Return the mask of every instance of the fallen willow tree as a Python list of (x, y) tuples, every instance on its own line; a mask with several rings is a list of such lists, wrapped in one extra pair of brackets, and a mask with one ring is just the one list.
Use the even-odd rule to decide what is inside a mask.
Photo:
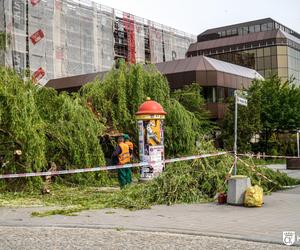
[[(201, 128), (206, 127), (205, 132), (210, 128), (202, 121), (206, 120), (206, 113), (199, 109), (198, 113), (190, 111), (180, 103), (181, 99), (186, 100), (183, 95), (188, 92), (194, 94), (194, 106), (202, 107), (203, 101), (199, 89), (184, 91), (172, 98), (170, 94), (170, 89), (166, 80), (156, 69), (149, 65), (146, 70), (142, 65), (130, 65), (120, 62), (118, 69), (110, 70), (102, 81), (97, 79), (81, 89), (79, 94), (58, 93), (52, 89), (38, 87), (29, 80), (25, 80), (12, 70), (5, 68), (0, 68), (0, 174), (15, 173), (49, 171), (105, 165), (103, 149), (99, 142), (104, 135), (111, 130), (116, 130), (129, 133), (135, 139), (137, 134), (137, 129), (134, 115), (140, 105), (148, 96), (162, 104), (168, 113), (165, 130), (166, 156), (190, 154), (196, 151), (196, 143), (204, 134)], [(0, 186), (5, 187), (10, 190), (22, 190), (39, 188), (43, 187), (43, 178), (35, 177), (6, 180), (0, 180)], [(55, 178), (65, 181), (102, 185), (110, 182), (106, 173), (88, 173), (59, 177)]]
[[(81, 188), (70, 192), (59, 187), (55, 190), (51, 196), (44, 196), (42, 200), (47, 199), (46, 204), (59, 207), (58, 209), (40, 212), (34, 212), (33, 216), (42, 216), (58, 214), (70, 215), (83, 210), (92, 209), (111, 208), (142, 209), (149, 208), (154, 205), (169, 205), (181, 203), (191, 203), (208, 202), (213, 201), (218, 193), (227, 191), (227, 180), (230, 175), (234, 158), (230, 155), (221, 155), (221, 156), (182, 162), (167, 164), (166, 169), (160, 176), (148, 182), (129, 185), (125, 188), (119, 191), (110, 191), (100, 190), (94, 187), (85, 189)], [(238, 162), (238, 174), (249, 176), (253, 185), (257, 184), (263, 188), (265, 193), (269, 193), (283, 188), (287, 186), (300, 184), (300, 181), (293, 179), (282, 173), (274, 171), (265, 167), (256, 167), (250, 158)]]
[[(139, 107), (148, 97), (160, 103), (167, 112), (165, 127), (165, 148), (167, 156), (184, 155), (196, 153), (196, 141), (201, 140), (205, 133), (209, 133), (212, 127), (208, 121), (207, 112), (203, 110), (204, 100), (200, 93), (200, 87), (187, 88), (170, 95), (170, 89), (167, 80), (151, 65), (147, 65), (147, 68), (139, 64), (133, 65), (129, 65), (121, 61), (117, 68), (108, 72), (103, 80), (96, 79), (92, 82), (84, 86), (80, 91), (81, 96), (86, 100), (91, 100), (95, 109), (100, 115), (100, 120), (104, 123), (111, 129), (125, 132), (130, 134), (133, 139), (137, 142), (137, 129), (135, 115)], [(186, 97), (188, 93), (191, 97)], [(188, 98), (191, 102), (186, 102)]]
[[(104, 134), (105, 127), (101, 122), (97, 120), (93, 114), (86, 106), (85, 102), (77, 95), (70, 96), (65, 93), (59, 94), (54, 90), (39, 87), (35, 85), (30, 81), (23, 81), (16, 73), (9, 69), (0, 68), (0, 173), (19, 173), (69, 169), (73, 168), (86, 167), (105, 164), (103, 152), (99, 144), (99, 137)], [(5, 187), (10, 190), (26, 190), (38, 188), (42, 188), (43, 184), (43, 179), (39, 177), (27, 178), (5, 180), (0, 180), (0, 186)], [(90, 183), (96, 180), (103, 181), (103, 174), (93, 174), (69, 176), (75, 181), (81, 181), (87, 178)]]
[[(166, 117), (165, 138), (166, 154), (168, 158), (175, 155), (185, 155), (209, 152), (216, 150), (203, 137), (209, 130), (210, 125), (207, 121), (206, 114), (200, 107), (204, 102), (196, 86), (171, 93), (167, 81), (160, 73), (150, 66), (146, 69), (140, 65), (133, 65), (129, 66), (124, 63), (120, 63), (118, 68), (109, 72), (103, 80), (97, 79), (83, 87), (78, 94), (57, 93), (54, 89), (39, 88), (31, 82), (20, 78), (16, 73), (9, 69), (0, 68), (0, 174), (30, 172), (90, 167), (105, 164), (103, 150), (99, 141), (108, 131), (114, 129), (131, 134), (134, 139), (137, 134), (136, 122), (134, 116), (139, 106), (148, 96), (161, 103), (168, 113)], [(219, 191), (225, 188), (225, 176), (232, 164), (230, 155), (217, 158), (199, 160), (192, 163), (180, 163), (168, 165), (166, 172), (156, 179), (146, 184), (133, 186), (115, 194), (105, 202), (110, 206), (145, 207), (154, 204), (170, 204), (178, 202), (192, 202), (211, 199)], [(261, 182), (266, 191), (276, 190), (286, 183), (290, 185), (293, 181), (285, 175), (268, 170), (260, 169), (254, 170), (244, 166), (245, 170), (241, 166), (241, 172), (251, 176), (254, 181)], [(105, 172), (98, 172), (56, 177), (62, 183), (68, 182), (100, 186), (112, 182)], [(38, 177), (6, 180), (0, 180), (0, 188), (10, 190), (31, 190), (43, 187), (43, 179)], [(88, 106), (89, 101), (92, 106)]]
[[(130, 209), (139, 209), (148, 208), (154, 205), (161, 204), (165, 204), (169, 205), (179, 203), (189, 203), (213, 201), (217, 193), (227, 191), (227, 184), (226, 180), (230, 176), (229, 172), (233, 162), (233, 157), (230, 155), (223, 155), (221, 156), (196, 160), (189, 162), (180, 162), (167, 165), (165, 172), (158, 177), (151, 181), (146, 183), (130, 186), (113, 195), (106, 203), (106, 207), (120, 207)], [(287, 176), (286, 174), (274, 171), (265, 167), (256, 167), (250, 159), (245, 161), (238, 163), (238, 174), (250, 177), (252, 185), (258, 185), (262, 187), (265, 193), (269, 193), (281, 189), (286, 186), (290, 186), (300, 184), (300, 180), (296, 180)]]

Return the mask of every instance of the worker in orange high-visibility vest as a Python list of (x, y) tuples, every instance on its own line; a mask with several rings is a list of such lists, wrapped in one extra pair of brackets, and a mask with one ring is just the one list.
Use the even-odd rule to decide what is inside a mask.
[(133, 154), (134, 145), (133, 144), (130, 140), (130, 138), (128, 134), (124, 134), (125, 145), (126, 143), (129, 147), (129, 150), (131, 158), (132, 158)]
[[(118, 145), (113, 153), (113, 157), (117, 158), (118, 165), (122, 165), (126, 164), (130, 162), (130, 156), (129, 147), (124, 141), (124, 137), (118, 137)], [(123, 169), (118, 169), (118, 177), (119, 183), (121, 188), (125, 188), (124, 187), (132, 182), (132, 176), (131, 169), (129, 168), (121, 168)]]

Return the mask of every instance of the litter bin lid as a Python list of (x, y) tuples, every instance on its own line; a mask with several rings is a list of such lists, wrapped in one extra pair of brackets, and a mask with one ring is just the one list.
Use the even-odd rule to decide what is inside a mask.
[(248, 178), (248, 176), (242, 175), (233, 175), (235, 176), (231, 176), (230, 179), (241, 179)]

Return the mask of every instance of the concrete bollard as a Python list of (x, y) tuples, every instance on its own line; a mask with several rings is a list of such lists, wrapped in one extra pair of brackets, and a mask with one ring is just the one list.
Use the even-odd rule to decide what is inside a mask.
[(228, 204), (237, 205), (243, 205), (244, 203), (244, 197), (246, 189), (251, 186), (251, 182), (249, 177), (241, 175), (234, 175), (236, 176), (232, 176), (228, 181), (228, 185), (227, 202)]

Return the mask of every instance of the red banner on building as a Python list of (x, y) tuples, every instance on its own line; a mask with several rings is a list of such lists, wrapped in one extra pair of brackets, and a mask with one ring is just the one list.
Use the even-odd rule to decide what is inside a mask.
[(32, 77), (33, 81), (37, 82), (38, 81), (44, 77), (45, 76), (45, 72), (41, 67), (37, 69), (34, 73)]
[(40, 29), (32, 35), (30, 37), (31, 40), (34, 45), (39, 42), (43, 37), (44, 39), (44, 32)]
[(37, 5), (40, 1), (41, 0), (30, 0), (30, 1), (32, 5), (33, 6)]
[(136, 61), (135, 54), (136, 53), (135, 48), (135, 27), (134, 20), (133, 16), (127, 13), (124, 13), (123, 18), (125, 28), (127, 33), (128, 49), (128, 62), (133, 63), (137, 62)]

